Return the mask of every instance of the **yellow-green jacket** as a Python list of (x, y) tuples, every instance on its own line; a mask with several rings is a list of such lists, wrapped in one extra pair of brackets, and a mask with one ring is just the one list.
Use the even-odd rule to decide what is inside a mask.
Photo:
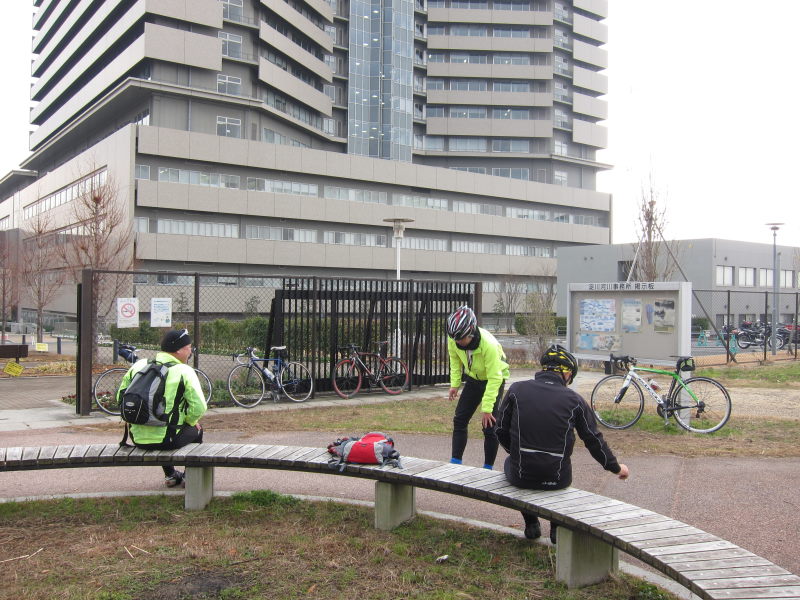
[(488, 382), (482, 398), (481, 412), (491, 413), (493, 409), (500, 386), (510, 376), (509, 367), (505, 360), (505, 355), (501, 345), (492, 334), (480, 327), (480, 342), (477, 348), (472, 351), (460, 349), (453, 339), (448, 338), (448, 350), (450, 361), (450, 377), (451, 387), (456, 388), (460, 387), (462, 380), (462, 369), (471, 378)]
[[(164, 352), (158, 352), (155, 357), (155, 361), (170, 366), (166, 377), (164, 395), (166, 404), (165, 409), (166, 413), (171, 413), (181, 381), (184, 381), (182, 399), (178, 398), (179, 406), (178, 433), (184, 425), (195, 426), (207, 409), (206, 403), (198, 377), (194, 369), (187, 365), (182, 363), (172, 355)], [(160, 427), (156, 426), (130, 424), (129, 429), (132, 441), (136, 444), (155, 444), (163, 442), (167, 434), (167, 426)], [(119, 401), (134, 375), (148, 364), (148, 359), (140, 359), (131, 367), (123, 378), (117, 397)]]

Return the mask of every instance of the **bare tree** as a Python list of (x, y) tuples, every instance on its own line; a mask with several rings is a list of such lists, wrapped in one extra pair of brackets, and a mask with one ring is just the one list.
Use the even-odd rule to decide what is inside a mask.
[(82, 178), (77, 195), (73, 199), (69, 218), (70, 225), (59, 230), (58, 255), (76, 283), (80, 281), (82, 268), (90, 268), (94, 270), (92, 311), (98, 321), (105, 318), (112, 310), (115, 300), (131, 282), (130, 275), (118, 274), (98, 274), (96, 270), (128, 271), (133, 268), (135, 259), (132, 223), (127, 206), (120, 201), (118, 188), (105, 169), (95, 169)]
[(66, 272), (63, 267), (56, 264), (55, 269), (53, 258), (56, 247), (56, 236), (45, 213), (40, 212), (28, 222), (22, 246), (24, 259), (21, 265), (21, 279), (25, 293), (30, 299), (36, 312), (37, 342), (42, 342), (44, 330), (43, 323), (44, 310), (60, 292), (66, 280)]
[(506, 317), (506, 333), (512, 333), (513, 323), (526, 288), (526, 283), (523, 279), (511, 277), (500, 277), (499, 307)]
[(676, 264), (669, 255), (669, 249), (675, 254), (677, 247), (676, 242), (666, 242), (662, 236), (667, 222), (663, 199), (655, 184), (652, 172), (646, 184), (642, 185), (639, 208), (637, 227), (639, 234), (639, 241), (634, 246), (634, 255), (631, 278), (638, 281), (667, 281), (673, 278), (676, 271)]
[(534, 358), (538, 359), (543, 351), (551, 344), (557, 333), (555, 317), (556, 287), (554, 273), (549, 272), (535, 279), (534, 291), (527, 293), (524, 300), (526, 313), (523, 320), (525, 327), (526, 333), (533, 347)]
[(1, 231), (0, 236), (0, 299), (2, 315), (2, 323), (0, 333), (3, 342), (7, 339), (6, 332), (9, 320), (13, 318), (14, 310), (18, 307), (19, 293), (19, 266), (17, 240), (10, 231)]

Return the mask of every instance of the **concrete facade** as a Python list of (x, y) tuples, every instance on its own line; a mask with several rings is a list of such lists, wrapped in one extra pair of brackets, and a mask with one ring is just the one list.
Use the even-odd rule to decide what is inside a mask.
[[(485, 308), (494, 305), (494, 293), (507, 277), (552, 282), (557, 247), (609, 243), (611, 196), (594, 191), (596, 171), (607, 167), (596, 160), (596, 152), (606, 145), (605, 117), (606, 1), (526, 0), (417, 0), (408, 15), (415, 26), (406, 61), (379, 62), (390, 41), (353, 22), (356, 17), (377, 25), (392, 12), (379, 1), (369, 10), (355, 1), (277, 0), (36, 0), (33, 74), (31, 123), (37, 126), (29, 141), (34, 153), (22, 167), (0, 179), (0, 227), (25, 230), (27, 218), (44, 210), (58, 227), (72, 228), (66, 190), (88, 173), (103, 169), (114, 182), (136, 235), (136, 255), (141, 269), (263, 275), (290, 274), (394, 277), (395, 252), (389, 217), (413, 218), (403, 242), (401, 271), (406, 278), (485, 281)], [(373, 84), (355, 78), (356, 56), (374, 60), (398, 83), (414, 88), (408, 97), (366, 98), (363, 112), (353, 96)], [(362, 39), (370, 53), (354, 53), (354, 43)], [(378, 132), (363, 129), (374, 118)], [(402, 159), (405, 146), (411, 149), (410, 161)]]

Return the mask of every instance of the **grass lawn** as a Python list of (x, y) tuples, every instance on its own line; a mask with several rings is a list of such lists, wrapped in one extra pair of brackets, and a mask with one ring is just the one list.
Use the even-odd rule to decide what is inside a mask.
[(184, 512), (182, 496), (154, 496), (113, 499), (62, 500), (0, 505), (0, 599), (69, 600), (291, 599), (362, 598), (372, 600), (396, 599), (467, 600), (472, 599), (637, 600), (668, 600), (674, 597), (649, 584), (624, 576), (580, 590), (569, 590), (554, 581), (554, 549), (513, 536), (423, 517), (387, 533), (372, 529), (372, 510), (330, 502), (306, 502), (262, 490), (214, 500), (206, 511)]

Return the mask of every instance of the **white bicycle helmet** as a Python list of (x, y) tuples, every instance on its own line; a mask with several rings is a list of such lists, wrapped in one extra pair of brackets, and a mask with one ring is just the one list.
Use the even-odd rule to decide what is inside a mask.
[(460, 307), (448, 317), (446, 329), (449, 337), (455, 340), (459, 340), (474, 334), (477, 326), (477, 321), (474, 311), (465, 305)]

